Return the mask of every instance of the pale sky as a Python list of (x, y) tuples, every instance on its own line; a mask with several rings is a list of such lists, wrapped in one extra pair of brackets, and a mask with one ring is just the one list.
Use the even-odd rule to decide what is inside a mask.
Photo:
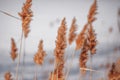
[[(29, 52), (36, 52), (40, 38), (44, 40), (44, 48), (47, 50), (54, 49), (55, 47), (55, 42), (57, 34), (57, 31), (60, 24), (59, 20), (61, 21), (63, 17), (66, 17), (67, 24), (69, 29), (71, 22), (72, 18), (75, 17), (76, 17), (77, 21), (78, 26), (79, 24), (78, 31), (79, 33), (83, 27), (83, 26), (87, 21), (87, 15), (90, 7), (93, 2), (93, 0), (33, 0), (32, 10), (34, 15), (33, 18), (33, 19), (30, 25), (31, 32), (30, 32), (28, 37), (26, 41), (26, 51)], [(120, 0), (98, 0), (98, 13), (96, 17), (97, 17), (97, 21), (94, 22), (94, 29), (96, 30), (98, 41), (102, 43), (103, 42), (110, 42), (119, 41), (118, 36), (117, 18), (117, 13), (118, 9), (120, 6)], [(19, 47), (21, 31), (21, 21), (15, 19), (4, 14), (0, 13), (0, 50), (6, 50), (10, 51), (10, 41), (11, 37), (15, 38), (15, 42), (16, 41), (18, 45), (17, 46)], [(22, 7), (25, 0), (0, 0), (0, 10), (2, 10), (11, 14), (17, 17), (19, 17), (17, 13), (20, 12), (21, 12), (21, 7)], [(114, 28), (114, 32), (109, 37), (108, 31), (109, 27), (113, 27)]]

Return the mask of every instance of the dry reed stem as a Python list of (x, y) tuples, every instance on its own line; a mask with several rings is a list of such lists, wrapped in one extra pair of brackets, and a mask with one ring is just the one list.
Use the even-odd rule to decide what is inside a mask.
[(33, 80), (38, 80), (37, 75), (37, 66), (35, 66), (35, 75)]
[[(22, 33), (26, 39), (28, 36), (29, 31), (30, 32), (29, 26), (31, 21), (31, 16), (32, 18), (33, 14), (31, 10), (32, 2), (32, 0), (25, 0), (27, 1), (23, 4), (22, 11), (19, 13), (18, 13), (21, 18), (22, 22)], [(19, 67), (20, 59), (20, 54), (19, 56), (19, 61), (18, 65)], [(21, 44), (19, 45), (22, 45), (22, 38), (21, 40)], [(23, 77), (23, 72), (22, 74), (22, 79)], [(21, 55), (21, 51), (20, 49), (20, 53)], [(23, 63), (24, 63), (24, 60), (23, 58)], [(26, 53), (22, 54), (25, 55), (25, 54)], [(25, 58), (24, 56), (22, 57)], [(24, 69), (24, 64), (23, 66)], [(22, 70), (23, 70), (23, 69), (22, 68)]]
[(23, 53), (23, 57), (22, 68), (21, 69), (22, 73), (21, 80), (24, 80), (23, 77), (24, 79), (24, 75), (23, 72), (24, 74), (25, 64), (25, 58), (26, 50), (25, 52), (26, 44), (26, 40), (24, 36), (23, 43), (24, 41), (23, 46), (23, 50), (24, 48)]
[[(94, 0), (94, 2), (90, 8), (88, 16), (88, 22), (90, 29), (88, 31), (88, 39), (89, 43), (90, 57), (90, 67), (92, 70), (92, 55), (96, 53), (96, 48), (95, 48), (97, 44), (95, 30), (94, 32), (92, 24), (96, 19), (95, 15), (97, 14), (97, 0)], [(90, 80), (92, 80), (92, 72), (90, 72)]]
[(118, 22), (117, 20), (118, 23), (118, 28), (120, 33), (120, 7), (118, 10)]
[(13, 38), (11, 38), (11, 51), (10, 56), (11, 54), (11, 59), (14, 61), (17, 57), (18, 53), (17, 55), (17, 49), (16, 44)]
[(32, 2), (32, 0), (26, 0), (26, 2), (25, 2), (23, 7), (22, 8), (22, 12), (20, 13), (18, 13), (21, 18), (22, 22), (22, 28), (24, 35), (25, 38), (27, 38), (28, 34), (30, 31), (29, 27), (31, 20), (31, 16), (32, 18), (33, 14), (30, 8), (31, 8)]
[(16, 19), (18, 20), (22, 20), (21, 19), (17, 17), (10, 14), (10, 13), (0, 10), (0, 12), (6, 15)]
[(22, 43), (23, 35), (23, 31), (22, 31), (20, 43), (20, 51), (18, 55), (18, 62), (16, 68), (16, 80), (18, 80), (19, 73), (20, 61), (22, 49)]
[(101, 71), (99, 71), (87, 68), (80, 68), (80, 70), (90, 71), (94, 72), (98, 72), (101, 73)]
[(34, 55), (34, 62), (38, 65), (42, 65), (44, 61), (44, 59), (46, 55), (46, 53), (43, 48), (43, 39), (42, 41), (41, 39), (39, 44), (37, 53)]
[[(60, 80), (64, 80), (64, 75), (63, 71), (64, 67), (64, 59), (65, 49), (67, 45), (66, 36), (66, 30), (67, 30), (65, 18), (64, 18), (61, 23), (61, 25), (58, 30), (58, 33), (56, 43), (56, 47), (54, 51), (55, 59), (55, 68), (53, 74), (56, 76), (58, 77), (56, 78), (57, 77), (54, 78), (54, 75), (53, 77), (54, 79), (53, 80)], [(51, 79), (51, 76), (50, 79), (51, 80), (53, 79)], [(51, 74), (50, 77), (51, 75), (52, 76)]]
[[(68, 38), (69, 46), (72, 44), (75, 39), (77, 35), (76, 33), (77, 27), (76, 22), (76, 18), (74, 17), (72, 21), (71, 28), (70, 26), (69, 34)], [(70, 63), (70, 65), (66, 75), (66, 79), (68, 77), (70, 70), (71, 66), (72, 68), (72, 63)], [(74, 58), (74, 52), (72, 55), (72, 62)], [(65, 63), (66, 61), (68, 56), (65, 57)]]
[[(91, 23), (88, 30), (88, 35), (87, 39), (88, 37), (88, 42), (90, 53), (90, 67), (92, 70), (92, 57), (96, 52), (96, 47), (97, 43), (95, 31), (94, 32), (93, 27)], [(90, 80), (92, 80), (92, 72), (90, 72)]]
[(37, 65), (36, 64), (35, 77), (34, 79), (37, 80), (37, 66), (38, 65), (42, 65), (44, 61), (44, 59), (46, 55), (46, 53), (43, 48), (43, 40), (40, 40), (37, 53), (35, 54), (33, 60), (34, 58), (34, 61)]
[(73, 64), (73, 60), (75, 56), (76, 51), (72, 53), (72, 59), (69, 65), (68, 71), (67, 71), (66, 75), (65, 80), (67, 80), (68, 76), (69, 78), (70, 69), (71, 69)]
[(75, 39), (77, 34), (76, 33), (77, 27), (76, 22), (76, 18), (73, 18), (70, 30), (69, 31), (69, 35), (68, 42), (69, 40), (69, 44), (70, 46)]
[(4, 76), (4, 80), (13, 80), (12, 77), (11, 73), (10, 72), (6, 72)]

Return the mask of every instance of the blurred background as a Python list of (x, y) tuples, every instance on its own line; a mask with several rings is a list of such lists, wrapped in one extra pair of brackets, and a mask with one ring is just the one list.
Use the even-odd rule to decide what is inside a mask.
[[(25, 76), (25, 80), (32, 80), (34, 77), (34, 68), (35, 66), (33, 62), (33, 57), (36, 52), (38, 48), (38, 44), (40, 39), (44, 39), (44, 49), (45, 49), (47, 53), (47, 58), (46, 56), (45, 62), (42, 67), (39, 68), (39, 80), (47, 80), (51, 71), (53, 70), (52, 59), (53, 61), (53, 53), (55, 46), (55, 42), (58, 28), (63, 17), (66, 17), (67, 26), (69, 31), (69, 29), (73, 18), (76, 17), (77, 21), (78, 28), (77, 33), (79, 33), (82, 29), (84, 25), (87, 21), (87, 17), (89, 9), (94, 0), (33, 0), (32, 5), (33, 16), (32, 21), (30, 25), (30, 29), (31, 31), (26, 41), (26, 61)], [(98, 45), (97, 46), (97, 52), (93, 57), (93, 63), (94, 69), (99, 71), (101, 72), (97, 73), (93, 74), (94, 78), (94, 80), (97, 80), (102, 78), (106, 79), (105, 75), (107, 75), (106, 71), (106, 66), (107, 66), (113, 62), (119, 57), (120, 57), (120, 4), (120, 0), (97, 0), (98, 6), (98, 11), (97, 9), (98, 14), (96, 15), (97, 19), (94, 23), (94, 28), (97, 34)], [(21, 26), (21, 21), (9, 16), (5, 14), (3, 14), (3, 11), (8, 13), (16, 17), (21, 18), (18, 16), (18, 12), (21, 12), (21, 9), (25, 0), (0, 0), (0, 52), (0, 80), (4, 80), (4, 73), (7, 71), (15, 72), (16, 61), (14, 65), (13, 66), (12, 61), (10, 58), (11, 37), (13, 37), (17, 44), (18, 49), (20, 44)], [(79, 68), (78, 64), (79, 64), (78, 60), (79, 55), (79, 51), (78, 50), (78, 54), (74, 60), (74, 64), (70, 73), (68, 80), (78, 80), (79, 78)], [(66, 53), (70, 53), (74, 50), (75, 44), (74, 42), (72, 46), (72, 47), (66, 49)], [(69, 59), (68, 62), (69, 64)], [(89, 66), (89, 61), (88, 64)]]

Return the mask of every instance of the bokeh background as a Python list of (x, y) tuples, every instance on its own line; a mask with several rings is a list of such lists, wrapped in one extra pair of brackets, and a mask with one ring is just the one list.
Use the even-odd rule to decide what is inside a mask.
[[(52, 71), (53, 67), (50, 63), (49, 63), (52, 58), (53, 60), (53, 51), (55, 47), (55, 42), (58, 28), (63, 17), (66, 17), (67, 26), (69, 31), (71, 22), (74, 17), (76, 17), (77, 21), (78, 28), (77, 33), (79, 33), (87, 21), (87, 15), (90, 7), (94, 0), (33, 0), (32, 7), (33, 15), (32, 21), (30, 25), (31, 32), (30, 32), (28, 37), (26, 41), (26, 62), (27, 62), (25, 70), (25, 80), (32, 80), (34, 76), (34, 68), (35, 66), (33, 62), (33, 57), (38, 48), (38, 44), (40, 39), (44, 39), (44, 48), (47, 52), (46, 63), (42, 66), (44, 67), (40, 67), (39, 72), (40, 76), (39, 80), (47, 80), (50, 72)], [(120, 0), (97, 0), (98, 6), (98, 11), (97, 9), (98, 14), (96, 15), (97, 19), (94, 23), (94, 28), (97, 34), (98, 43), (97, 50), (97, 54), (93, 57), (93, 61), (94, 69), (101, 71), (101, 73), (98, 73), (94, 74), (95, 80), (99, 79), (100, 78), (105, 78), (105, 76), (103, 76), (108, 74), (104, 73), (108, 70), (104, 69), (107, 63), (111, 63), (117, 59), (120, 55), (120, 4)], [(21, 12), (21, 7), (22, 7), (25, 0), (0, 0), (0, 80), (3, 80), (4, 74), (7, 71), (11, 71), (15, 72), (15, 68), (16, 64), (13, 65), (12, 61), (10, 58), (10, 45), (11, 47), (10, 41), (11, 37), (15, 38), (18, 47), (18, 49), (20, 44), (21, 26), (21, 21), (2, 13), (1, 11), (4, 11), (10, 14), (19, 18), (18, 13), (19, 12)], [(72, 69), (68, 80), (78, 80), (79, 76), (78, 63), (78, 59), (79, 55), (76, 55), (76, 57), (74, 60), (74, 65)], [(74, 42), (72, 46), (72, 47), (66, 49), (66, 53), (70, 53), (74, 50), (75, 44)], [(89, 66), (89, 61), (88, 64)]]

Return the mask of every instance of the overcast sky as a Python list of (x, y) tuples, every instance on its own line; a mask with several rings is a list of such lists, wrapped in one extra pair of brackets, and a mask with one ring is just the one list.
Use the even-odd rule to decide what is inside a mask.
[[(67, 24), (69, 29), (71, 21), (73, 17), (76, 17), (77, 21), (78, 26), (79, 24), (78, 31), (79, 33), (83, 26), (87, 21), (87, 15), (90, 7), (93, 2), (93, 0), (33, 0), (32, 10), (34, 15), (30, 27), (31, 31), (26, 41), (26, 48), (27, 52), (36, 52), (40, 38), (44, 40), (44, 48), (47, 50), (54, 49), (55, 45), (55, 41), (57, 34), (57, 30), (63, 17), (66, 17)], [(120, 6), (120, 0), (98, 0), (98, 12), (99, 14), (95, 17), (97, 17), (97, 21), (94, 22), (94, 29), (95, 29), (98, 36), (97, 37), (100, 43), (105, 42), (110, 41), (108, 42), (113, 42), (118, 40), (116, 36), (118, 34), (117, 19), (118, 18), (117, 15), (118, 9)], [(10, 50), (10, 39), (11, 37), (15, 38), (16, 41), (18, 45), (17, 46), (19, 47), (21, 31), (21, 21), (19, 20), (17, 20), (4, 14), (0, 13), (0, 50)], [(0, 0), (0, 10), (2, 10), (11, 14), (17, 17), (19, 17), (18, 14), (18, 12), (20, 12), (24, 2), (26, 1), (24, 0)], [(109, 27), (113, 27), (114, 28), (114, 32), (113, 35), (109, 36), (108, 31)]]

